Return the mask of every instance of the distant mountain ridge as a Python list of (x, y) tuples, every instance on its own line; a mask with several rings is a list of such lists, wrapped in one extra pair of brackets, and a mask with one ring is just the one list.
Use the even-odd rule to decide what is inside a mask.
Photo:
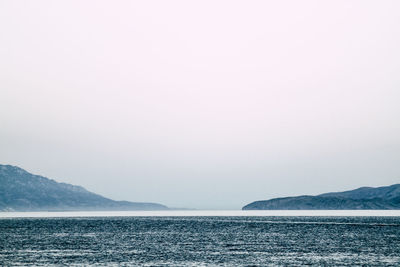
[(18, 167), (9, 165), (0, 165), (0, 211), (65, 211), (88, 210), (164, 210), (169, 209), (165, 206), (157, 203), (127, 202), (129, 201), (115, 201), (94, 193), (87, 191), (84, 187), (64, 183), (60, 183), (42, 176), (32, 174)]
[(377, 209), (400, 209), (400, 184), (393, 184), (395, 185), (374, 188), (372, 187), (363, 187), (353, 190), (341, 192), (335, 192), (322, 194), (315, 196), (304, 195), (303, 196), (276, 198), (268, 200), (255, 201), (243, 207), (242, 210), (324, 210), (322, 209), (331, 210), (335, 209), (340, 210), (344, 210)]

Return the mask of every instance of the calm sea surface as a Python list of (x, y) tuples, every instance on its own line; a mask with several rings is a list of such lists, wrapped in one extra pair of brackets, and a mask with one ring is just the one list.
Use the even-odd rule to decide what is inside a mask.
[(310, 265), (336, 265), (400, 266), (400, 217), (396, 216), (281, 216), (244, 216), (250, 213), (242, 213), (238, 216), (205, 216), (182, 216), (169, 216), (167, 212), (164, 216), (99, 216), (85, 217), (39, 216), (28, 218), (2, 215), (0, 221), (0, 266), (31, 265), (74, 265), (163, 266), (254, 266), (277, 265), (289, 266)]

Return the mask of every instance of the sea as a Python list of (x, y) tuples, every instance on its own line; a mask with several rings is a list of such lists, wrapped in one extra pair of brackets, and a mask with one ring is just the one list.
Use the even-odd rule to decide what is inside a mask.
[(135, 212), (32, 212), (26, 213), (6, 212), (0, 213), (0, 266), (301, 266), (305, 265), (318, 266), (400, 266), (400, 211), (146, 211)]

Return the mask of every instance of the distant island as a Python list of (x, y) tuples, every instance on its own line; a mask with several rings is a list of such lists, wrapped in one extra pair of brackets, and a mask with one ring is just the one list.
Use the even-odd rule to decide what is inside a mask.
[(134, 210), (165, 210), (169, 208), (161, 204), (153, 203), (132, 202), (124, 201), (115, 201), (97, 194), (87, 191), (85, 188), (65, 183), (60, 183), (42, 176), (32, 174), (18, 167), (9, 165), (0, 165), (0, 211), (89, 211), (111, 211)]
[(243, 207), (242, 210), (364, 210), (368, 209), (375, 210), (380, 209), (384, 210), (393, 209), (400, 209), (400, 184), (393, 184), (395, 185), (374, 188), (372, 187), (363, 187), (353, 190), (341, 192), (326, 193), (314, 196), (307, 195), (292, 197), (275, 198), (268, 200), (262, 200), (253, 202)]

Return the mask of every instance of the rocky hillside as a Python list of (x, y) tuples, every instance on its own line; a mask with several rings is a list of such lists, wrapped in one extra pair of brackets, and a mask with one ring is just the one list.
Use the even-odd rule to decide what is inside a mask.
[(374, 188), (370, 187), (363, 187), (353, 190), (341, 192), (327, 193), (315, 196), (302, 196), (278, 198), (267, 200), (255, 201), (243, 207), (242, 210), (332, 210), (371, 209), (400, 209), (400, 184), (396, 184), (394, 185)]
[(55, 181), (38, 175), (34, 175), (18, 167), (7, 165), (0, 165), (0, 211), (55, 211), (88, 210), (161, 210), (168, 209), (166, 206), (155, 203), (140, 203), (124, 201), (115, 201), (88, 191), (82, 187), (64, 183), (60, 183)]

